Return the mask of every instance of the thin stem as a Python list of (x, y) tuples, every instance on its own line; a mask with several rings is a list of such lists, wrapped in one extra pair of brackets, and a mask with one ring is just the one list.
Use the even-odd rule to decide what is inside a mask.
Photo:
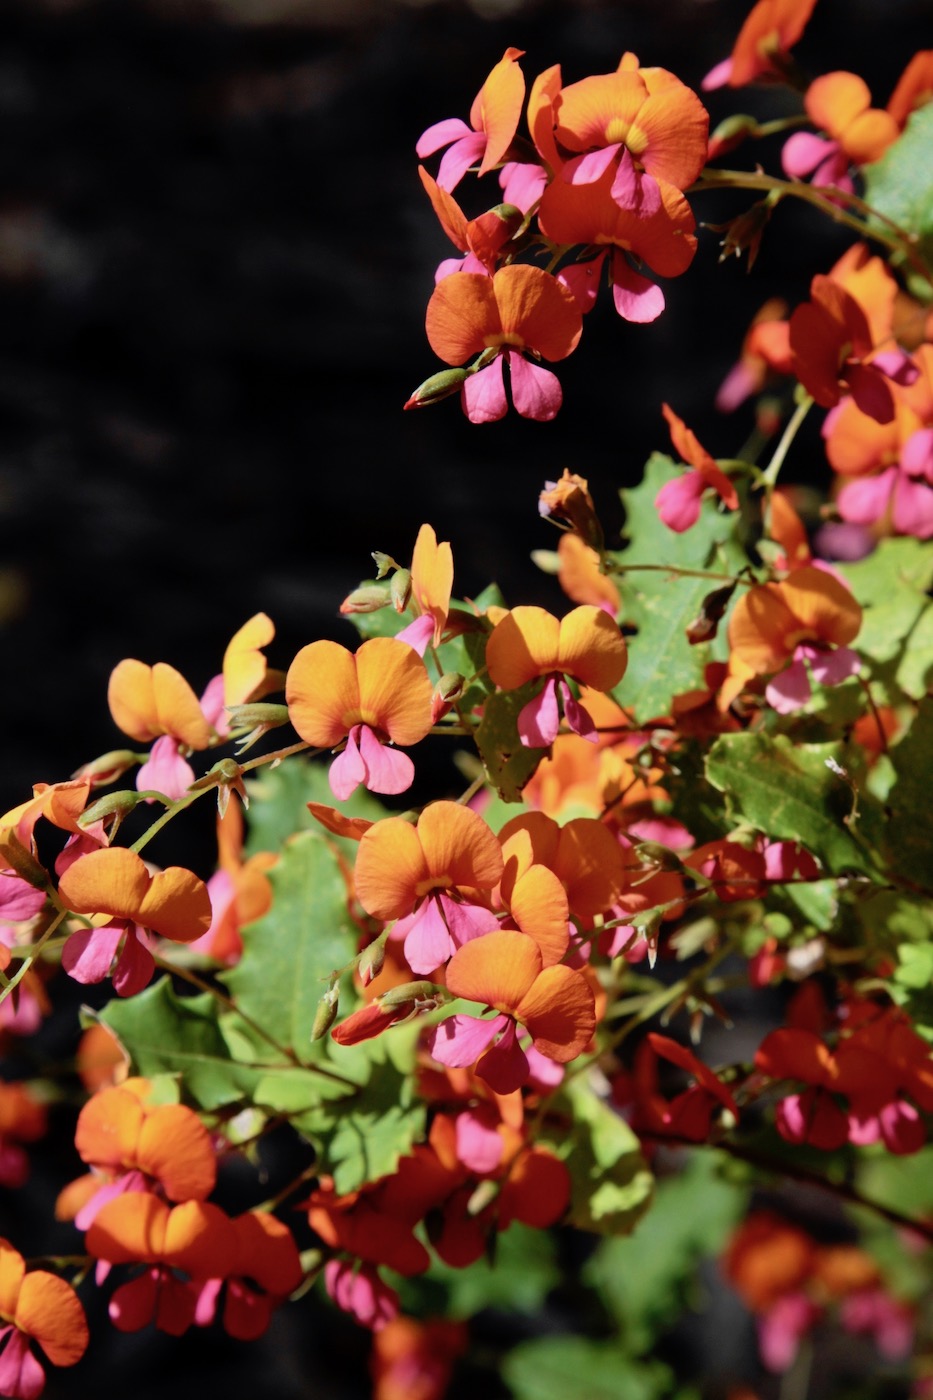
[(67, 910), (61, 909), (38, 940), (30, 949), (17, 971), (6, 983), (0, 991), (0, 1004), (10, 996), (32, 966), (47, 943), (68, 914)]
[(797, 433), (814, 401), (807, 393), (798, 404), (792, 417), (788, 423), (768, 466), (762, 476), (762, 483), (769, 496), (773, 490), (783, 463)]
[(753, 579), (713, 571), (688, 569), (673, 565), (642, 563), (627, 564), (623, 562), (613, 561), (608, 564), (608, 573), (621, 575), (633, 571), (653, 571), (666, 573), (673, 577), (693, 577), (750, 586), (754, 583)]

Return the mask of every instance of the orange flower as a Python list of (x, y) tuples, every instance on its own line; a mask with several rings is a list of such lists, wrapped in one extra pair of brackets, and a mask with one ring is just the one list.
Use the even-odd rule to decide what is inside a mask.
[(487, 643), (486, 660), (489, 676), (500, 689), (513, 690), (543, 676), (547, 680), (543, 690), (523, 708), (518, 717), (518, 731), (524, 746), (547, 748), (557, 736), (560, 722), (559, 693), (563, 701), (563, 716), (572, 732), (595, 739), (595, 728), (589, 715), (572, 696), (564, 677), (568, 675), (583, 685), (607, 692), (623, 678), (627, 662), (626, 646), (616, 621), (600, 608), (583, 604), (560, 620), (540, 607), (521, 606), (512, 610), (496, 625)]
[(888, 103), (887, 109), (900, 129), (904, 128), (911, 113), (933, 100), (933, 50), (921, 50), (913, 56), (902, 74)]
[(705, 91), (727, 84), (733, 87), (743, 86), (759, 78), (778, 78), (786, 64), (789, 51), (801, 36), (817, 0), (759, 0), (745, 20), (730, 57), (719, 64), (707, 75), (702, 84)]
[(78, 1362), (88, 1346), (89, 1334), (84, 1310), (72, 1287), (62, 1279), (44, 1270), (26, 1271), (24, 1259), (6, 1240), (0, 1241), (0, 1393), (12, 1400), (34, 1400), (42, 1391), (45, 1379), (42, 1367), (29, 1349), (30, 1340), (36, 1341), (50, 1361), (57, 1366), (71, 1366)]
[(277, 857), (273, 852), (259, 852), (243, 860), (243, 815), (238, 804), (229, 804), (217, 824), (219, 867), (207, 884), (212, 908), (212, 918), (209, 930), (191, 945), (197, 951), (228, 965), (235, 965), (242, 952), (241, 928), (264, 916), (271, 905), (272, 891), (266, 872), (276, 863)]
[(443, 190), (453, 190), (469, 168), (479, 160), (478, 176), (484, 175), (501, 163), (513, 139), (520, 117), (525, 88), (523, 75), (517, 61), (524, 52), (511, 46), (491, 71), (471, 106), (469, 127), (458, 118), (449, 118), (435, 124), (422, 133), (415, 147), (420, 160), (447, 146), (438, 174), (438, 183)]
[(419, 530), (412, 557), (411, 572), (411, 594), (418, 616), (428, 616), (434, 620), (433, 646), (439, 646), (447, 619), (453, 582), (453, 561), (450, 542), (438, 543), (434, 529), (425, 523)]
[(498, 1094), (510, 1093), (525, 1083), (530, 1073), (527, 1057), (519, 1044), (517, 1025), (525, 1027), (537, 1052), (563, 1065), (584, 1051), (596, 1029), (595, 1002), (592, 988), (583, 973), (561, 964), (544, 967), (537, 942), (523, 934), (499, 929), (465, 943), (454, 955), (447, 968), (447, 988), (453, 995), (494, 1008), (498, 1014), (489, 1019), (457, 1014), (441, 1022), (429, 1041), (431, 1055), (440, 1063), (454, 1068), (475, 1065), (475, 1073), (487, 1081)]
[(620, 606), (620, 596), (618, 588), (612, 578), (600, 569), (600, 555), (577, 534), (569, 532), (561, 535), (558, 544), (558, 579), (561, 587), (570, 600), (579, 604), (592, 604), (607, 612), (613, 619), (617, 616)]
[(275, 632), (274, 625), (266, 614), (260, 612), (247, 621), (234, 635), (225, 651), (222, 665), (224, 704), (229, 707), (257, 699), (281, 685), (281, 673), (269, 670), (261, 649), (273, 640)]
[(432, 686), (423, 662), (412, 647), (394, 638), (374, 638), (364, 642), (355, 654), (328, 639), (315, 642), (301, 649), (286, 674), (286, 696), (291, 722), (302, 738), (316, 747), (331, 748), (345, 740), (347, 744), (331, 766), (329, 784), (340, 801), (348, 797), (361, 782), (373, 792), (396, 793), (406, 790), (413, 780), (414, 766), (408, 756), (388, 747), (389, 743), (409, 746), (422, 740), (432, 727)]
[(625, 857), (612, 832), (596, 818), (574, 818), (562, 825), (542, 812), (528, 812), (510, 819), (501, 829), (499, 837), (504, 849), (518, 831), (528, 832), (535, 862), (553, 871), (566, 889), (571, 914), (589, 928), (596, 916), (606, 913), (621, 896), (625, 883)]
[(134, 659), (127, 659), (118, 664), (111, 674), (108, 689), (108, 702), (115, 724), (126, 734), (142, 743), (168, 734), (191, 749), (200, 750), (208, 747), (216, 735), (213, 727), (203, 713), (198, 698), (184, 677), (170, 665), (161, 662), (151, 666)]
[(735, 488), (694, 434), (666, 403), (661, 408), (669, 427), (672, 443), (683, 460), (691, 465), (693, 470), (666, 483), (655, 497), (655, 506), (662, 521), (670, 528), (679, 533), (691, 528), (699, 518), (702, 497), (708, 489), (712, 489), (729, 509), (737, 509), (739, 502)]

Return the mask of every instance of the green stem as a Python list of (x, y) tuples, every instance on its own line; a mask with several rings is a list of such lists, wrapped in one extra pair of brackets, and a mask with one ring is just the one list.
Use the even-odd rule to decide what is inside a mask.
[(25, 976), (37, 959), (42, 950), (68, 914), (67, 910), (61, 909), (39, 939), (30, 949), (17, 971), (6, 983), (0, 992), (0, 1003), (6, 1000)]
[(621, 575), (633, 571), (653, 571), (666, 573), (673, 577), (691, 577), (751, 586), (755, 580), (739, 576), (712, 571), (688, 569), (672, 565), (641, 563), (626, 564), (622, 562), (613, 561), (608, 564), (608, 573)]
[(769, 497), (773, 490), (787, 454), (806, 416), (814, 401), (807, 393), (798, 404), (792, 417), (788, 423), (768, 466), (762, 475), (761, 482)]

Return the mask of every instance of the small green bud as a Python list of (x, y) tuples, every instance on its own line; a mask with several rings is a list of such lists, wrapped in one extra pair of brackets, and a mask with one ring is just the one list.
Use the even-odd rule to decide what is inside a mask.
[(466, 368), (453, 368), (438, 373), (429, 377), (417, 388), (403, 406), (405, 410), (426, 406), (458, 392), (473, 370)]
[(339, 1013), (339, 983), (334, 983), (318, 1002), (312, 1027), (311, 1040), (317, 1041), (323, 1038), (334, 1024)]
[(397, 613), (405, 612), (411, 593), (411, 572), (407, 569), (398, 568), (393, 576), (390, 585), (390, 597), (394, 608)]
[(142, 794), (129, 790), (123, 790), (100, 797), (77, 817), (77, 825), (85, 830), (98, 821), (105, 821), (112, 818), (122, 819), (132, 811), (142, 798)]
[(364, 584), (351, 592), (342, 602), (339, 609), (340, 615), (361, 614), (375, 612), (389, 605), (391, 601), (389, 584)]
[(75, 779), (88, 779), (93, 786), (106, 785), (116, 781), (122, 775), (141, 761), (141, 756), (132, 751), (126, 749), (110, 751), (83, 765), (71, 775)]

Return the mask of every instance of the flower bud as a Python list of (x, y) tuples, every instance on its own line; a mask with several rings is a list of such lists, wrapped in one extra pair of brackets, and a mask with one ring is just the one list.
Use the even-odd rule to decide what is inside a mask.
[(352, 591), (340, 604), (339, 611), (341, 615), (364, 614), (381, 610), (391, 602), (389, 585), (369, 584), (360, 587)]
[(421, 407), (441, 400), (459, 391), (472, 369), (466, 368), (452, 368), (431, 376), (418, 387), (402, 407), (406, 410)]
[(451, 999), (447, 990), (427, 980), (421, 980), (394, 987), (378, 998), (379, 1005), (386, 1011), (395, 1011), (401, 1014), (418, 1010), (427, 1010), (443, 1004)]
[(116, 780), (141, 761), (140, 756), (128, 749), (107, 752), (98, 758), (83, 765), (71, 775), (75, 779), (89, 779), (92, 786), (107, 785)]
[(411, 574), (409, 569), (398, 568), (391, 579), (389, 591), (392, 604), (397, 613), (405, 612), (411, 593)]
[(736, 583), (731, 583), (706, 594), (702, 601), (699, 613), (686, 629), (686, 636), (691, 646), (710, 641), (716, 636), (719, 624), (723, 617), (737, 585)]
[(587, 480), (565, 469), (560, 480), (556, 482), (546, 482), (539, 496), (539, 514), (564, 522), (588, 545), (601, 554), (604, 547), (604, 533), (597, 515)]
[(289, 722), (288, 708), (285, 704), (263, 703), (248, 703), (226, 707), (231, 720), (231, 726), (237, 730), (252, 729), (261, 726), (264, 732)]
[(432, 721), (435, 723), (449, 711), (452, 707), (464, 694), (466, 684), (464, 676), (457, 672), (444, 672), (435, 685), (432, 698)]
[(336, 1020), (339, 1010), (339, 984), (335, 983), (320, 999), (317, 1005), (311, 1035), (311, 1041), (318, 1041), (326, 1035)]
[(359, 956), (357, 968), (361, 980), (365, 987), (378, 976), (384, 964), (387, 932), (368, 945)]
[(712, 160), (730, 152), (743, 142), (747, 137), (754, 136), (758, 131), (758, 123), (755, 118), (747, 114), (736, 113), (723, 120), (710, 135), (707, 159)]
[(123, 790), (100, 797), (77, 817), (77, 825), (85, 830), (97, 822), (115, 818), (119, 821), (129, 814), (142, 799), (142, 794), (131, 790)]
[(249, 799), (243, 780), (243, 770), (234, 759), (227, 757), (217, 762), (208, 773), (188, 786), (188, 792), (200, 792), (213, 787), (217, 788), (218, 813), (222, 819), (225, 814), (231, 790), (237, 793), (246, 809), (249, 805)]

